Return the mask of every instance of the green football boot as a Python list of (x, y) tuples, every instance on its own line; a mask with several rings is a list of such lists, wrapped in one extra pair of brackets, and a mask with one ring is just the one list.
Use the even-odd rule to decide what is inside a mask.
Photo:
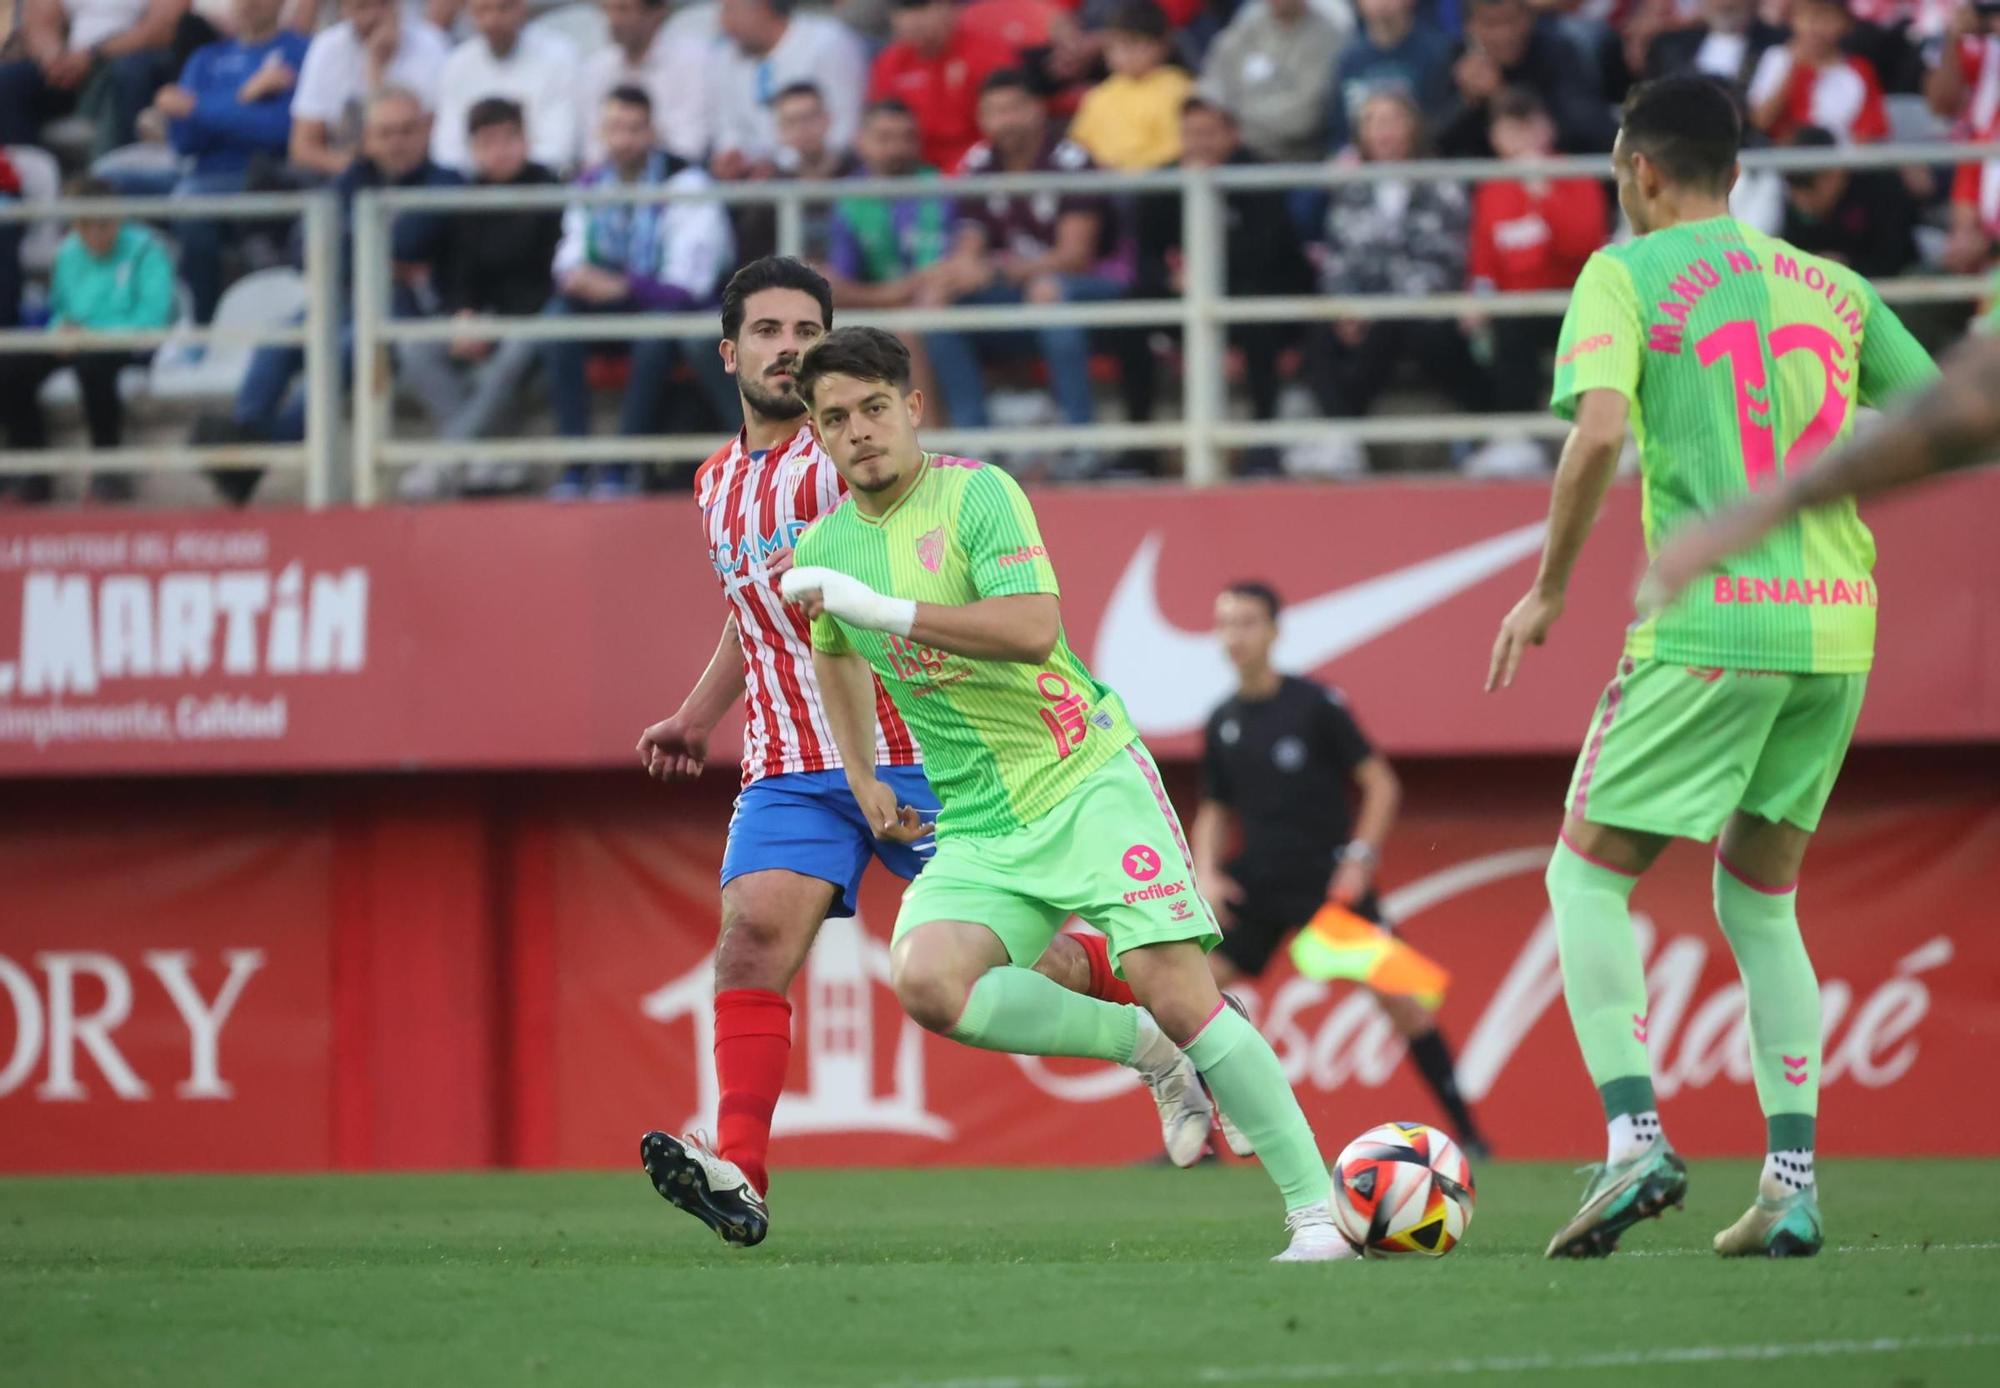
[(1658, 1216), (1669, 1206), (1683, 1206), (1688, 1183), (1685, 1164), (1662, 1138), (1653, 1142), (1645, 1152), (1624, 1162), (1594, 1168), (1580, 1210), (1551, 1238), (1545, 1257), (1604, 1257), (1614, 1252), (1623, 1233), (1642, 1219)]
[(1750, 1209), (1730, 1227), (1714, 1235), (1713, 1249), (1719, 1256), (1786, 1258), (1815, 1256), (1824, 1244), (1823, 1225), (1816, 1198), (1816, 1186), (1792, 1191), (1775, 1181), (1761, 1183), (1758, 1197)]

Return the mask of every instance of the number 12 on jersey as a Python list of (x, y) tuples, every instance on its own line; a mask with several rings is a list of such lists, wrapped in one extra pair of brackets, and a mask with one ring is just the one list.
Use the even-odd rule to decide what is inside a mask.
[(1734, 378), (1739, 432), (1748, 487), (1756, 491), (1778, 471), (1776, 441), (1772, 424), (1773, 404), (1772, 387), (1765, 363), (1766, 350), (1773, 363), (1796, 352), (1809, 352), (1818, 358), (1824, 371), (1824, 392), (1818, 411), (1783, 454), (1784, 474), (1805, 466), (1838, 437), (1846, 421), (1850, 401), (1843, 389), (1852, 379), (1852, 368), (1839, 365), (1847, 359), (1846, 350), (1831, 333), (1813, 324), (1793, 323), (1776, 327), (1765, 337), (1753, 320), (1741, 319), (1720, 325), (1695, 343), (1698, 361), (1705, 368), (1726, 357)]

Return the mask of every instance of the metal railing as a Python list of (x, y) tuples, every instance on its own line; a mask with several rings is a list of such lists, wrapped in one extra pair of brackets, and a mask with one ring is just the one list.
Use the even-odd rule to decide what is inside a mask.
[(151, 349), (170, 343), (301, 346), (305, 357), (306, 429), (303, 443), (194, 446), (127, 446), (114, 449), (75, 448), (0, 452), (0, 475), (85, 471), (175, 471), (248, 466), (304, 471), (307, 505), (318, 508), (335, 500), (339, 430), (338, 313), (339, 209), (330, 196), (302, 194), (221, 195), (72, 199), (0, 204), (0, 223), (32, 224), (83, 217), (181, 221), (206, 219), (243, 221), (299, 218), (303, 224), (307, 295), (304, 323), (297, 327), (272, 326), (248, 330), (184, 324), (158, 330), (87, 333), (57, 340), (47, 329), (0, 329), (0, 354)]
[[(714, 312), (407, 319), (390, 317), (390, 227), (396, 215), (691, 201), (774, 207), (780, 251), (802, 252), (807, 207), (851, 198), (944, 199), (1001, 194), (1175, 195), (1181, 201), (1184, 294), (1177, 299), (845, 312), (840, 319), (902, 331), (1013, 331), (1063, 325), (1096, 328), (1178, 327), (1182, 338), (1182, 417), (1171, 422), (938, 430), (926, 437), (958, 452), (1179, 447), (1191, 485), (1225, 481), (1224, 450), (1342, 437), (1358, 443), (1472, 440), (1504, 434), (1560, 438), (1564, 426), (1545, 414), (1245, 421), (1228, 418), (1224, 376), (1226, 333), (1230, 325), (1355, 319), (1555, 316), (1567, 308), (1569, 293), (1231, 297), (1225, 291), (1224, 198), (1240, 191), (1316, 188), (1392, 180), (1474, 183), (1504, 179), (1606, 176), (1603, 156), (1527, 162), (1476, 160), (1240, 167), (1148, 173), (1000, 174), (942, 181), (872, 180), (721, 185), (695, 191), (643, 188), (397, 189), (362, 192), (354, 208), (351, 315), (356, 363), (378, 363), (396, 345), (468, 336), (535, 341), (652, 337), (712, 341), (718, 331)], [(701, 459), (716, 445), (707, 435), (428, 441), (392, 437), (390, 372), (356, 369), (345, 478), (336, 466), (338, 319), (331, 309), (338, 287), (337, 211), (325, 196), (117, 199), (0, 206), (0, 222), (85, 214), (156, 218), (306, 216), (309, 299), (305, 329), (251, 334), (259, 342), (306, 342), (308, 435), (302, 448), (265, 447), (63, 450), (0, 460), (0, 472), (51, 471), (66, 467), (204, 467), (251, 462), (305, 468), (309, 505), (345, 496), (366, 505), (378, 499), (384, 469), (434, 463)], [(1756, 151), (1744, 155), (1745, 171), (1777, 173), (1824, 168), (1889, 169), (1963, 162), (1965, 146), (1925, 146)], [(1883, 299), (1898, 304), (1971, 301), (1988, 288), (1979, 277), (1921, 276), (1880, 281)], [(91, 345), (144, 345), (166, 340), (226, 340), (238, 335), (181, 328), (168, 333), (92, 335)], [(46, 332), (0, 332), (0, 351), (48, 350)]]

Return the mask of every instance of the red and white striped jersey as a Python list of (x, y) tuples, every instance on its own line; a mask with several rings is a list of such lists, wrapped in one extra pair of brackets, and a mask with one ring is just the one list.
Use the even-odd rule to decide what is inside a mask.
[[(837, 470), (803, 424), (790, 438), (758, 456), (746, 450), (742, 432), (702, 464), (695, 481), (708, 555), (738, 624), (746, 677), (746, 707), (743, 784), (771, 775), (839, 769), (842, 765), (813, 673), (807, 621), (780, 598), (779, 581), (799, 537), (819, 516), (840, 504), (846, 492)], [(913, 738), (877, 679), (877, 764), (919, 765), (921, 758)]]

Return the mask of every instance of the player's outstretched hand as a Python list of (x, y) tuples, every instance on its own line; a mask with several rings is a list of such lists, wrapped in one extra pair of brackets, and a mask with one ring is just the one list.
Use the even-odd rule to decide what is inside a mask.
[(642, 766), (656, 779), (671, 782), (697, 778), (704, 769), (707, 750), (707, 730), (695, 727), (677, 714), (645, 728), (637, 747)]
[(1492, 653), (1485, 688), (1487, 692), (1510, 686), (1527, 647), (1542, 645), (1549, 631), (1562, 613), (1564, 603), (1560, 597), (1550, 597), (1538, 589), (1531, 589), (1503, 619)]
[(881, 594), (854, 577), (823, 566), (793, 566), (781, 578), (780, 591), (785, 600), (801, 607), (810, 620), (824, 612), (852, 626), (907, 637), (915, 620), (916, 602)]
[(882, 781), (872, 779), (857, 786), (851, 785), (857, 801), (874, 834), (879, 838), (902, 843), (912, 843), (929, 835), (934, 829), (934, 822), (925, 820), (917, 810), (907, 805), (899, 805), (894, 790)]
[(1663, 544), (1640, 584), (1636, 604), (1641, 619), (1653, 618), (1668, 607), (1691, 583), (1732, 556), (1754, 546), (1785, 515), (1780, 493), (1765, 491), (1752, 500), (1680, 529)]

